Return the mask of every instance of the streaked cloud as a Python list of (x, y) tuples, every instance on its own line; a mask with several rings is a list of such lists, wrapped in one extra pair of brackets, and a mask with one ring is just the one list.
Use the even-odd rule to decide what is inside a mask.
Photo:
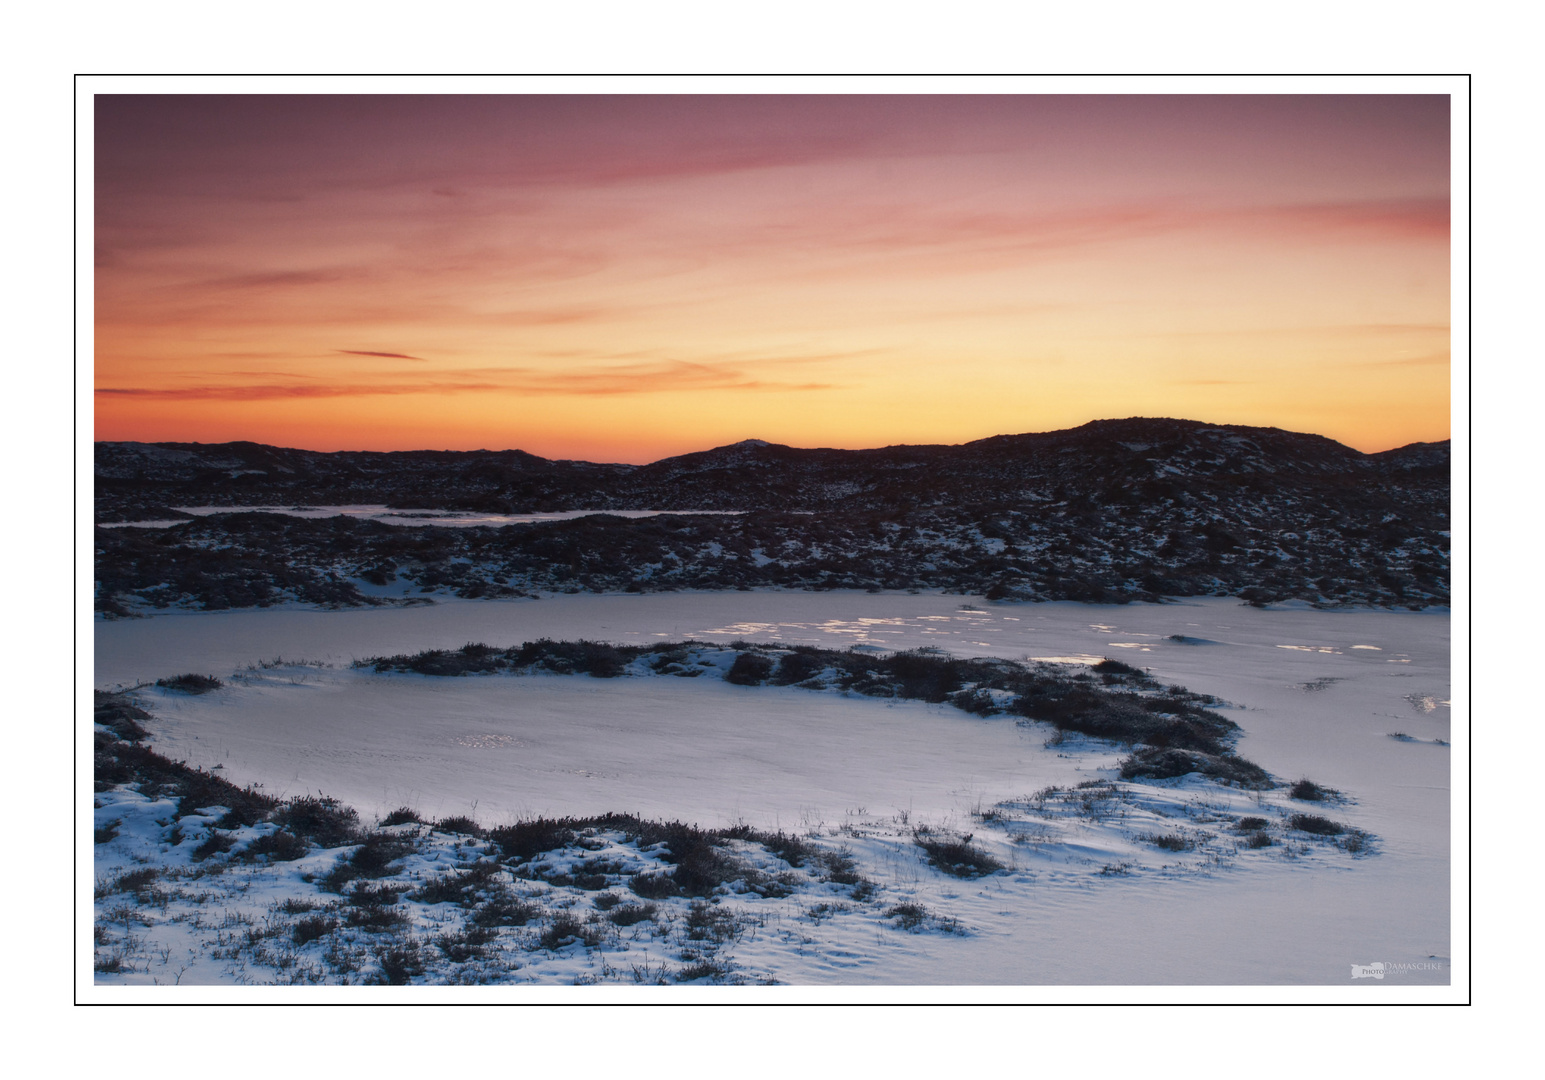
[(364, 350), (335, 350), (341, 354), (350, 355), (399, 359), (418, 361), (424, 361), (425, 358), (402, 353)]

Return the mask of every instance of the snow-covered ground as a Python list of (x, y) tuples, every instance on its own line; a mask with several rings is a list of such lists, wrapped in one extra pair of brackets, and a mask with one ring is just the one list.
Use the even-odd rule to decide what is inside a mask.
[[(407, 805), (427, 819), (467, 813), (492, 826), (527, 817), (627, 811), (643, 817), (796, 832), (850, 855), (879, 891), (870, 904), (833, 900), (812, 918), (813, 894), (745, 900), (749, 930), (734, 940), (734, 960), (747, 975), (798, 983), (1113, 984), (1267, 983), (1393, 986), (1450, 981), (1450, 793), (1449, 616), (1442, 612), (1263, 610), (1210, 598), (1160, 606), (1006, 605), (943, 595), (754, 593), (565, 596), (518, 602), (447, 601), (430, 607), (327, 612), (294, 609), (181, 614), (96, 623), (95, 685), (106, 690), (191, 671), (225, 679), (226, 688), (197, 698), (141, 689), (156, 750), (283, 796), (324, 791), (373, 816)], [(1047, 746), (1051, 730), (914, 702), (887, 702), (791, 688), (731, 686), (716, 678), (507, 676), (436, 679), (350, 670), (353, 659), (481, 642), (502, 647), (542, 637), (622, 642), (748, 640), (886, 649), (936, 646), (958, 655), (1086, 661), (1108, 655), (1232, 704), (1222, 712), (1243, 727), (1238, 752), (1288, 782), (1305, 776), (1345, 794), (1332, 806), (1294, 803), (1282, 789), (1261, 796), (1192, 781), (1076, 787), (1113, 780), (1118, 748), (1075, 740)], [(159, 853), (154, 809), (113, 795), (99, 812), (123, 821), (120, 838), (97, 848), (103, 880)], [(933, 870), (911, 839), (918, 824), (969, 834), (1008, 869), (969, 881)], [(1362, 854), (1294, 834), (1283, 822), (1295, 810), (1322, 813), (1375, 838)], [(529, 978), (569, 981), (596, 971), (597, 959), (565, 954), (521, 967)], [(914, 902), (959, 932), (905, 933), (882, 913)], [(1276, 843), (1251, 850), (1228, 823), (1244, 815), (1267, 818)], [(245, 895), (277, 902), (280, 871), (258, 866)], [(1386, 964), (1384, 979), (1351, 979), (1352, 965)], [(1144, 838), (1179, 834), (1192, 846), (1172, 852)], [(635, 939), (631, 955), (665, 962)]]

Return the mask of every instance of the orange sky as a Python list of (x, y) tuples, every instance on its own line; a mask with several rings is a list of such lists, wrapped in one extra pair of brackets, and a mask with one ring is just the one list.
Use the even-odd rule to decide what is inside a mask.
[(1055, 97), (252, 96), (96, 97), (96, 438), (211, 442), (240, 439), (317, 449), (520, 448), (543, 456), (638, 462), (754, 437), (801, 446), (865, 447), (1057, 429), (1104, 417), (1170, 416), (1318, 432), (1367, 451), (1449, 436), (1449, 102), (1445, 96)]

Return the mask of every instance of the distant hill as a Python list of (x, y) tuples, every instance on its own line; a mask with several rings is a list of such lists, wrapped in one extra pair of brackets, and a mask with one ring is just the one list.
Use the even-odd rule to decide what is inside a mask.
[[(1222, 592), (1259, 602), (1283, 599), (1410, 606), (1448, 603), (1449, 443), (1422, 443), (1366, 455), (1319, 435), (1183, 420), (1135, 418), (1099, 421), (1058, 432), (998, 436), (961, 445), (898, 446), (869, 450), (801, 449), (752, 440), (638, 466), (547, 460), (519, 451), (323, 453), (245, 443), (97, 443), (96, 504), (99, 523), (177, 516), (171, 506), (382, 503), (394, 507), (516, 513), (583, 509), (740, 510), (736, 518), (583, 519), (566, 523), (473, 530), (406, 529), (348, 520), (248, 519), (220, 515), (177, 527), (175, 539), (134, 530), (99, 530), (99, 601), (109, 610), (163, 602), (243, 606), (291, 597), (337, 603), (366, 602), (348, 581), (366, 574), (469, 595), (508, 595), (522, 592), (678, 588), (944, 588), (1004, 598), (1114, 600)], [(198, 569), (211, 547), (246, 565)], [(188, 546), (182, 565), (155, 555)], [(194, 574), (180, 585), (157, 574)]]

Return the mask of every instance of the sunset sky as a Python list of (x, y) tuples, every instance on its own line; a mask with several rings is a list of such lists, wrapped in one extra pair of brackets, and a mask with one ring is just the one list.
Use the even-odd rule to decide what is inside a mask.
[(1169, 416), (1317, 432), (1366, 451), (1449, 437), (1450, 317), (1449, 99), (1444, 96), (99, 96), (95, 108), (95, 438), (261, 442), (322, 450), (518, 448), (547, 457), (640, 462), (753, 437), (800, 446), (868, 447), (1058, 429), (1108, 417)]

